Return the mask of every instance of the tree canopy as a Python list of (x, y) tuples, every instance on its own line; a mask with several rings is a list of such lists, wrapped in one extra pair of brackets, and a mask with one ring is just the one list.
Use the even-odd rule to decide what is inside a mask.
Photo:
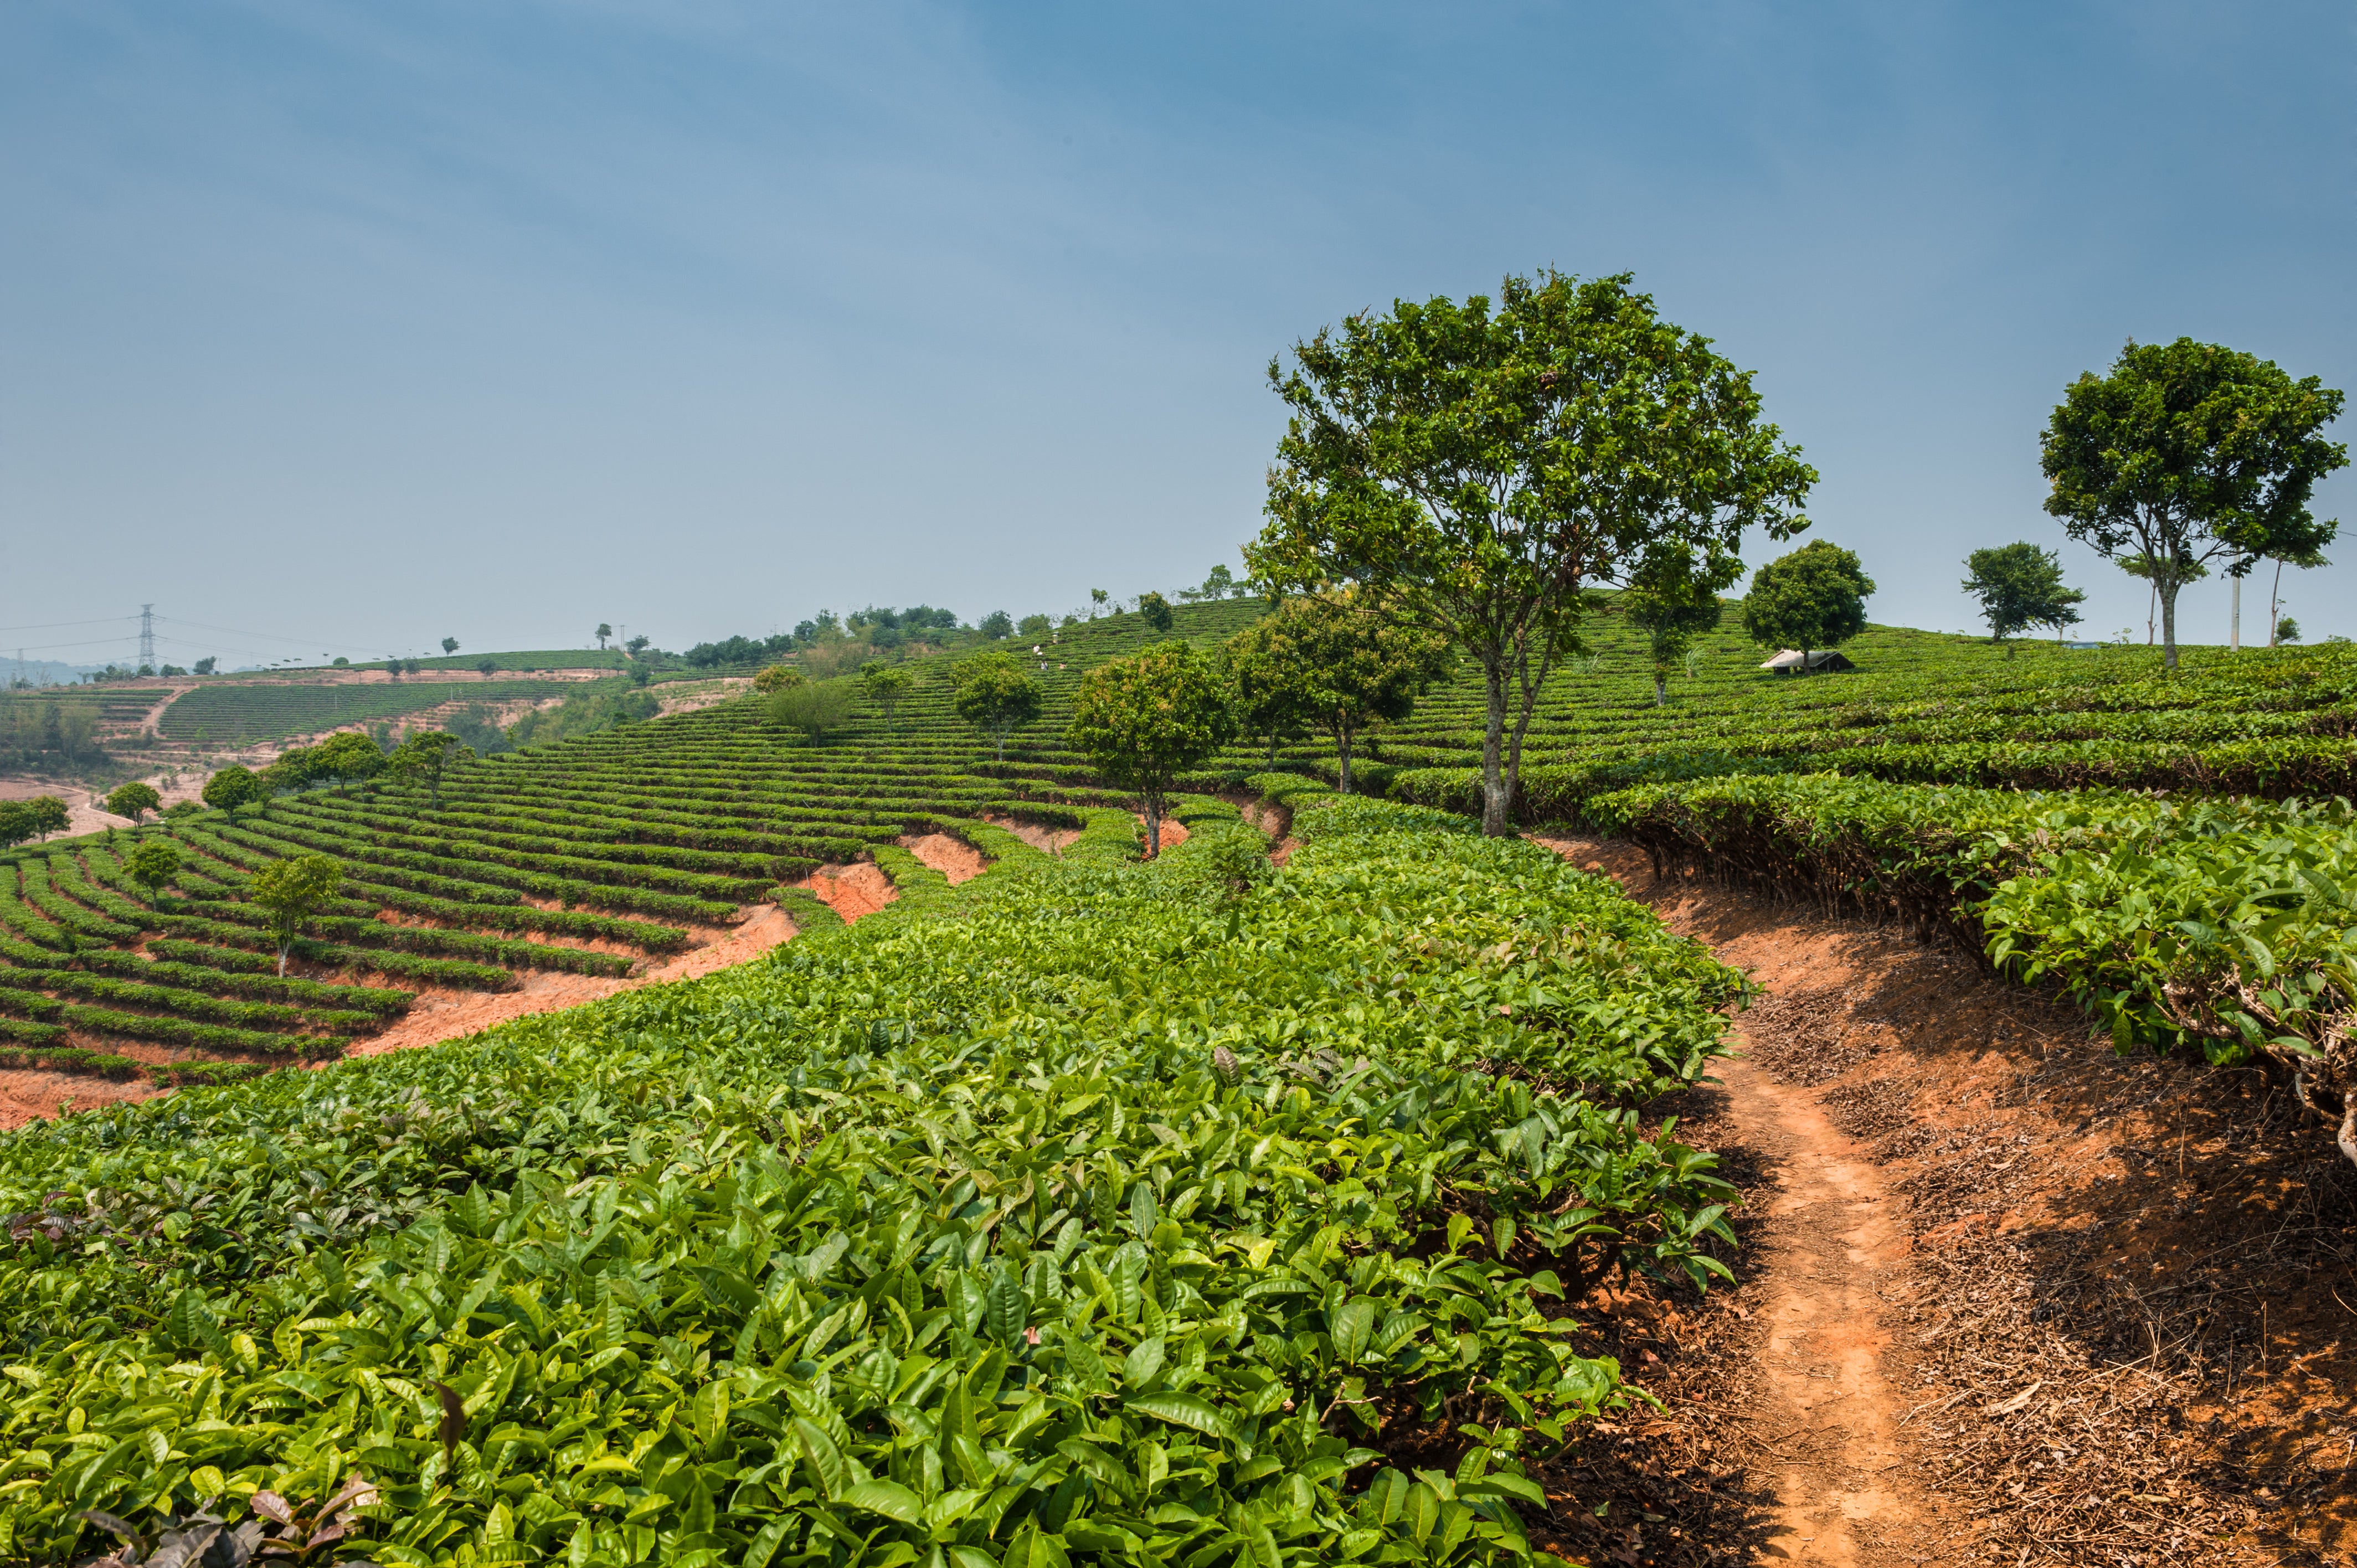
[(311, 750), (310, 768), (314, 777), (335, 783), (340, 792), (353, 781), (364, 781), (375, 778), (386, 766), (386, 754), (372, 737), (359, 732), (348, 731), (335, 734)]
[(897, 706), (915, 689), (914, 672), (903, 665), (888, 664), (880, 660), (871, 660), (862, 666), (860, 677), (862, 690), (868, 699), (877, 703), (884, 713), (888, 735), (896, 732)]
[(259, 775), (241, 765), (232, 764), (219, 770), (209, 778), (201, 791), (201, 797), (206, 805), (226, 812), (233, 812), (240, 806), (268, 797), (270, 790)]
[(1042, 707), (1042, 693), (1015, 655), (1005, 650), (989, 650), (974, 655), (957, 664), (952, 673), (955, 688), (952, 704), (959, 716), (992, 736), (998, 759), (1003, 760), (1006, 737), (1010, 731), (1037, 718)]
[(1797, 510), (1816, 475), (1760, 413), (1750, 376), (1712, 350), (1708, 339), (1664, 321), (1625, 275), (1587, 281), (1549, 271), (1505, 280), (1497, 297), (1395, 302), (1390, 315), (1360, 314), (1295, 346), (1292, 368), (1272, 361), (1269, 380), (1291, 412), (1269, 478), (1266, 528), (1244, 553), (1255, 579), (1274, 588), (1319, 592), (1338, 584), (1364, 590), (1369, 607), (1445, 636), (1482, 669), (1487, 706), (1482, 761), (1484, 832), (1503, 835), (1536, 695), (1557, 659), (1576, 649), (1584, 584), (1620, 580), (1647, 550), (1668, 543), (1732, 553), (1750, 525), (1780, 540), (1807, 526)]
[(278, 973), (284, 977), (286, 961), (301, 924), (335, 896), (343, 877), (339, 863), (324, 854), (305, 854), (274, 861), (253, 873), (247, 884), (247, 899), (268, 914), (278, 948)]
[(2064, 628), (2082, 620), (2077, 607), (2086, 598), (2083, 592), (2065, 585), (2058, 553), (2025, 541), (1975, 551), (1964, 560), (1970, 574), (1962, 587), (1980, 599), (1994, 639), (2001, 642), (2017, 632), (2037, 626), (2052, 626), (2059, 639)]
[(1803, 664), (1795, 673), (1806, 674), (1808, 654), (1813, 650), (1832, 649), (1866, 629), (1865, 598), (1877, 590), (1854, 553), (1820, 539), (1757, 569), (1742, 609), (1743, 626), (1754, 641), (1771, 649), (1793, 648), (1803, 654)]
[(151, 786), (142, 781), (133, 781), (118, 787), (105, 798), (104, 806), (108, 813), (127, 818), (136, 824), (146, 812), (159, 811), (162, 804), (160, 794)]
[(178, 847), (165, 839), (149, 837), (137, 844), (124, 859), (127, 874), (149, 892), (151, 898), (176, 876), (181, 863), (181, 855)]
[(1239, 687), (1252, 686), (1259, 707), (1325, 731), (1338, 746), (1338, 791), (1351, 792), (1353, 746), (1362, 732), (1376, 722), (1405, 719), (1421, 693), (1447, 672), (1451, 660), (1448, 642), (1438, 635), (1361, 611), (1340, 596), (1287, 599), (1276, 611), (1240, 635), (1232, 664)]
[(1137, 604), (1138, 612), (1149, 627), (1157, 632), (1168, 633), (1174, 627), (1174, 613), (1167, 599), (1160, 593), (1150, 591), (1140, 596)]
[(848, 677), (813, 682), (806, 682), (779, 690), (770, 698), (769, 712), (771, 719), (801, 733), (809, 741), (817, 743), (849, 722), (856, 704), (857, 692), (855, 684)]
[(474, 758), (476, 750), (447, 731), (435, 730), (411, 735), (385, 760), (385, 769), (397, 779), (408, 782), (422, 779), (429, 781), (432, 801), (439, 805), (439, 788), (446, 768), (452, 762)]
[(1081, 683), (1066, 739), (1107, 779), (1139, 794), (1146, 822), (1148, 856), (1159, 854), (1160, 827), (1176, 776), (1213, 755), (1234, 733), (1226, 684), (1213, 660), (1182, 641), (1167, 641), (1092, 670)]
[(1656, 549), (1643, 556), (1615, 607), (1632, 625), (1646, 633), (1658, 706), (1667, 704), (1667, 676), (1697, 638), (1718, 628), (1725, 611), (1718, 594), (1737, 581), (1742, 564), (1730, 553), (1718, 550), (1702, 552), (1673, 546)]
[(2194, 568), (2216, 561), (2229, 575), (2241, 577), (2263, 558), (2313, 554), (2333, 540), (2338, 521), (2315, 519), (2309, 505), (2316, 481), (2347, 463), (2347, 449), (2319, 433), (2339, 415), (2344, 395), (2311, 376), (2296, 380), (2276, 364), (2233, 349), (2181, 338), (2168, 345), (2127, 344), (2106, 376), (2084, 373), (2068, 388), (2041, 437), (2041, 467), (2052, 488), (2044, 506), (2072, 536), (2113, 559), (2128, 553), (2145, 559), (2159, 602), (2165, 666), (2177, 669), (2176, 601)]

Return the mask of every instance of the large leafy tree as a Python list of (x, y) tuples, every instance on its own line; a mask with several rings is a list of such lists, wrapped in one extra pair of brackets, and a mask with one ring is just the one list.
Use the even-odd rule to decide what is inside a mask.
[(268, 915), (277, 944), (279, 975), (284, 978), (287, 959), (301, 925), (334, 897), (343, 878), (339, 863), (326, 854), (307, 854), (274, 861), (253, 874), (247, 885), (247, 897)]
[(2084, 600), (2084, 593), (2065, 585), (2058, 553), (2025, 541), (1975, 551), (1964, 560), (1970, 575), (1963, 584), (1964, 590), (1979, 598), (1996, 642), (2033, 626), (2052, 626), (2059, 640), (2064, 629), (2083, 618), (2076, 607)]
[(1746, 632), (1763, 647), (1797, 649), (1803, 657), (1796, 674), (1806, 674), (1808, 655), (1813, 650), (1831, 650), (1866, 628), (1864, 600), (1877, 589), (1854, 553), (1821, 539), (1758, 568), (1741, 611)]
[(365, 781), (374, 778), (386, 767), (386, 754), (375, 740), (362, 732), (339, 732), (312, 749), (311, 767), (315, 777), (334, 782), (341, 794), (352, 781)]
[(2315, 519), (2309, 507), (2315, 482), (2347, 463), (2347, 449), (2319, 433), (2339, 415), (2344, 396), (2312, 376), (2296, 380), (2276, 364), (2240, 351), (2182, 338), (2168, 345), (2127, 344), (2107, 375), (2084, 374), (2067, 390), (2041, 438), (2043, 471), (2052, 486), (2045, 506), (2070, 534), (2111, 559), (2128, 554), (2147, 561), (2159, 605), (2165, 666), (2177, 669), (2176, 602), (2181, 587), (2212, 561), (2237, 578), (2264, 558), (2310, 555), (2332, 542), (2338, 521)]
[(1161, 825), (1177, 775), (1212, 756), (1234, 733), (1226, 683), (1213, 660), (1181, 641), (1168, 641), (1089, 671), (1079, 690), (1066, 738), (1108, 779), (1138, 794), (1146, 819), (1148, 857), (1159, 854)]
[(206, 805), (228, 813), (249, 802), (268, 798), (270, 789), (261, 776), (240, 765), (231, 765), (219, 770), (209, 778), (201, 791), (201, 797)]
[(1003, 760), (1006, 737), (1013, 729), (1038, 718), (1042, 703), (1041, 691), (1014, 654), (1002, 650), (978, 653), (962, 661), (952, 673), (955, 687), (952, 704), (959, 716), (992, 736), (997, 758)]
[(0, 800), (0, 848), (10, 848), (35, 836), (33, 814), (27, 802), (16, 800)]
[(1733, 553), (1746, 526), (1781, 539), (1807, 525), (1796, 510), (1816, 474), (1760, 415), (1751, 380), (1697, 336), (1663, 320), (1625, 275), (1586, 281), (1552, 272), (1504, 280), (1498, 299), (1397, 301), (1389, 316), (1361, 313), (1295, 346), (1293, 367), (1271, 363), (1271, 382), (1292, 412), (1269, 478), (1266, 527), (1245, 553), (1257, 581), (1315, 592), (1343, 584), (1363, 591), (1368, 607), (1443, 635), (1478, 664), (1484, 677), (1483, 830), (1506, 834), (1523, 741), (1542, 684), (1558, 659), (1577, 648), (1584, 584), (1620, 580), (1649, 549), (1668, 543)]
[(1291, 686), (1291, 711), (1300, 721), (1323, 730), (1335, 743), (1339, 758), (1338, 790), (1351, 793), (1352, 755), (1358, 736), (1372, 723), (1406, 718), (1418, 696), (1448, 671), (1451, 660), (1447, 639), (1415, 627), (1387, 621), (1339, 596), (1292, 598), (1249, 630), (1259, 635), (1250, 663), (1254, 685), (1270, 678)]
[(1648, 552), (1630, 578), (1628, 587), (1614, 607), (1646, 635), (1658, 705), (1667, 705), (1667, 677), (1698, 638), (1718, 628), (1724, 612), (1718, 592), (1733, 584), (1740, 573), (1740, 560), (1725, 550), (1700, 551), (1671, 544)]
[(422, 779), (428, 781), (433, 806), (439, 806), (439, 789), (446, 768), (452, 763), (475, 758), (477, 751), (448, 732), (437, 730), (416, 733), (407, 737), (385, 759), (385, 770), (399, 780), (411, 783)]
[(105, 798), (105, 810), (112, 814), (127, 818), (136, 825), (145, 812), (159, 811), (162, 804), (160, 794), (152, 786), (141, 781), (133, 781), (118, 787)]

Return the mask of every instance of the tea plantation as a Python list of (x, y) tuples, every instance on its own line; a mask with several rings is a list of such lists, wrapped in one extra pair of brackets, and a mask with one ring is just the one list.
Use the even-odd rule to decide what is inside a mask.
[[(0, 1026), (10, 1062), (178, 1082), (176, 1094), (29, 1126), (0, 1140), (1, 1560), (81, 1561), (172, 1516), (307, 1561), (1062, 1568), (1075, 1559), (1216, 1563), (1522, 1562), (1523, 1458), (1625, 1401), (1615, 1365), (1579, 1355), (1564, 1306), (1612, 1266), (1710, 1283), (1730, 1241), (1715, 1162), (1642, 1111), (1707, 1071), (1745, 983), (1613, 889), (1534, 846), (1469, 831), (1480, 692), (1461, 674), (1380, 736), (1372, 800), (1331, 796), (1315, 740), (1245, 740), (1190, 780), (1184, 845), (1141, 864), (1135, 819), (1059, 740), (1084, 671), (1158, 639), (1134, 615), (1066, 630), (1024, 660), (1047, 699), (1003, 757), (955, 717), (943, 664), (922, 660), (907, 698), (812, 742), (748, 699), (450, 768), (437, 785), (368, 783), (0, 854)], [(2170, 681), (2142, 650), (2019, 649), (1878, 628), (1851, 645), (1857, 673), (1773, 679), (1728, 635), (1672, 677), (1670, 704), (1609, 620), (1537, 704), (1518, 815), (1623, 833), (1655, 856), (1960, 937), (2016, 974), (2074, 996), (2122, 1042), (2298, 1058), (2320, 1083), (2346, 1071), (2357, 833), (2347, 804), (2356, 661), (2347, 650), (2192, 655)], [(802, 934), (752, 964), (528, 1018), (430, 1049), (332, 1061), (430, 988), (498, 990), (537, 970), (619, 978), (776, 902)], [(322, 852), (345, 872), (283, 977), (248, 880), (275, 861)], [(859, 857), (886, 871), (899, 902), (848, 929), (796, 882)], [(1299, 848), (1281, 873), (1217, 791), (1291, 804)], [(954, 890), (897, 841), (932, 831), (964, 838), (992, 865)], [(1238, 601), (1181, 608), (1178, 634), (1216, 644), (1261, 612)], [(158, 889), (130, 875), (135, 846), (163, 838), (181, 863)], [(1027, 824), (1082, 830), (1055, 858), (1010, 831)], [(1455, 1458), (1399, 1460), (1446, 1421)]]

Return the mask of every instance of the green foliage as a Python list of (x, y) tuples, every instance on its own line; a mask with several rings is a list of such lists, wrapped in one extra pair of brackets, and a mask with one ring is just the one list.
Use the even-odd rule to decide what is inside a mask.
[(2347, 464), (2347, 450), (2319, 434), (2340, 413), (2344, 395), (2312, 376), (2295, 381), (2276, 364), (2245, 353), (2182, 338), (2169, 345), (2127, 344), (2105, 377), (2085, 372), (2070, 386), (2041, 437), (2041, 467), (2052, 488), (2044, 505), (2070, 535), (2111, 558), (2130, 552), (2147, 565), (2160, 602), (2165, 661), (2177, 668), (2175, 608), (2178, 593), (2196, 567), (2215, 562), (2238, 577), (2261, 557), (2314, 555), (2333, 539), (2338, 523), (2314, 518), (2308, 506), (2317, 480)]
[(112, 814), (130, 818), (135, 824), (147, 812), (158, 811), (162, 804), (160, 794), (151, 786), (142, 781), (135, 781), (119, 786), (105, 798), (105, 810)]
[(1577, 649), (1585, 583), (1618, 578), (1648, 551), (1666, 547), (1731, 554), (1750, 525), (1779, 540), (1807, 525), (1796, 510), (1816, 476), (1760, 413), (1749, 376), (1711, 350), (1707, 339), (1663, 321), (1625, 275), (1585, 281), (1552, 272), (1504, 280), (1499, 299), (1398, 301), (1388, 317), (1361, 313), (1296, 347), (1292, 371), (1272, 362), (1269, 378), (1291, 413), (1269, 480), (1268, 526), (1245, 555), (1256, 577), (1276, 586), (1316, 592), (1339, 583), (1364, 588), (1372, 605), (1446, 636), (1480, 667), (1485, 682), (1483, 831), (1501, 836), (1538, 692), (1558, 659)]
[[(0, 1496), (12, 1551), (46, 1561), (91, 1550), (93, 1508), (140, 1534), (205, 1505), (231, 1526), (319, 1519), (355, 1474), (379, 1493), (336, 1552), (389, 1563), (518, 1556), (820, 1564), (840, 1545), (879, 1560), (1061, 1562), (1112, 1553), (1274, 1563), (1286, 1552), (1469, 1568), (1530, 1558), (1512, 1504), (1536, 1498), (1521, 1459), (1623, 1402), (1615, 1367), (1574, 1353), (1570, 1322), (1542, 1308), (1612, 1263), (1712, 1278), (1728, 1240), (1711, 1158), (1639, 1127), (1635, 1106), (1706, 1069), (1741, 982), (1612, 890), (1544, 854), (1393, 806), (1303, 802), (1304, 848), (1283, 877), (1238, 900), (1210, 886), (1197, 853), (1243, 828), (1215, 812), (1162, 865), (1018, 855), (931, 913), (887, 913), (696, 984), (651, 988), (455, 1043), (82, 1116), (0, 1144), (0, 1203), (34, 1237), (0, 1256), (0, 1320), (18, 1371), (1, 1423), (17, 1482)], [(1370, 1443), (1380, 1390), (1437, 1423), (1478, 1395), (1504, 1412), (1451, 1471), (1392, 1470)], [(1252, 998), (1208, 1017), (1202, 996)]]
[(124, 862), (128, 875), (153, 897), (172, 881), (178, 872), (182, 857), (179, 850), (167, 839), (145, 839), (136, 845)]
[(260, 777), (243, 766), (233, 764), (217, 771), (209, 778), (200, 793), (205, 804), (225, 813), (232, 813), (241, 806), (268, 798), (270, 791)]
[(1148, 854), (1159, 854), (1161, 822), (1178, 774), (1211, 756), (1234, 732), (1225, 683), (1213, 662), (1186, 643), (1169, 641), (1090, 671), (1076, 698), (1066, 738), (1104, 778), (1140, 795), (1146, 821)]
[(755, 692), (767, 695), (803, 684), (806, 679), (801, 671), (791, 665), (782, 663), (773, 663), (757, 671), (752, 682)]
[(1353, 744), (1371, 725), (1407, 718), (1421, 693), (1444, 675), (1453, 661), (1444, 639), (1390, 622), (1354, 605), (1348, 596), (1293, 598), (1230, 643), (1236, 716), (1254, 729), (1271, 736), (1297, 725), (1322, 729), (1336, 744), (1338, 790), (1351, 793)]
[(1998, 641), (2034, 626), (2052, 626), (2058, 635), (2082, 618), (2076, 607), (2085, 599), (2084, 592), (2065, 585), (2058, 554), (2026, 542), (1972, 552), (1965, 561), (1970, 575), (1962, 587), (1981, 599), (1994, 639)]
[(2299, 642), (2303, 635), (2295, 618), (2285, 616), (2277, 619), (2275, 626), (2274, 639), (2277, 644), (2288, 646)]
[(286, 957), (301, 924), (334, 896), (342, 880), (342, 868), (332, 856), (307, 853), (270, 863), (255, 872), (246, 884), (248, 900), (267, 914), (278, 941), (279, 974), (284, 977)]
[(993, 738), (997, 758), (1004, 759), (1006, 736), (1012, 730), (1037, 719), (1041, 708), (1041, 692), (1016, 655), (1003, 650), (987, 650), (963, 660), (952, 671), (954, 689), (953, 706), (958, 716)]
[(411, 735), (387, 757), (386, 771), (394, 779), (403, 782), (427, 781), (433, 801), (438, 805), (443, 777), (450, 764), (474, 759), (478, 753), (447, 730), (432, 730)]
[(800, 684), (779, 691), (768, 700), (768, 713), (772, 721), (802, 734), (809, 741), (817, 743), (849, 722), (857, 702), (858, 687), (849, 677)]
[[(1865, 598), (1876, 590), (1854, 553), (1820, 539), (1758, 568), (1741, 609), (1743, 628), (1753, 641), (1770, 649), (1792, 648), (1803, 653), (1835, 648), (1866, 629)], [(1806, 674), (1805, 662), (1794, 674)]]
[(2195, 1048), (2220, 1064), (2268, 1055), (2307, 1072), (2334, 1095), (2357, 1087), (2357, 1067), (2344, 1048), (2357, 990), (2346, 934), (2357, 921), (2357, 816), (2344, 800), (2323, 805), (2157, 797), (2090, 789), (2053, 794), (1877, 782), (1820, 775), (1715, 779), (1651, 785), (1590, 799), (1583, 811), (1589, 823), (1643, 843), (1663, 869), (1687, 864), (1816, 897), (1829, 907), (1902, 918), (1922, 935), (1948, 929), (1985, 949), (1997, 967), (2029, 983), (2052, 984), (2087, 1007), (2120, 1047)]
[(995, 640), (1003, 639), (1012, 635), (1014, 624), (1010, 616), (1005, 610), (990, 612), (977, 623), (977, 629), (985, 639)]
[(1714, 551), (1699, 555), (1695, 550), (1670, 545), (1649, 550), (1631, 576), (1630, 586), (1614, 604), (1631, 625), (1645, 632), (1652, 672), (1656, 705), (1667, 705), (1667, 676), (1691, 652), (1695, 639), (1718, 629), (1725, 610), (1718, 595), (1739, 576), (1740, 563), (1730, 552)]
[(386, 753), (372, 737), (358, 732), (340, 732), (309, 750), (307, 768), (310, 779), (332, 782), (341, 790), (353, 782), (371, 780), (386, 768)]
[(879, 660), (863, 666), (860, 680), (863, 693), (881, 708), (885, 715), (888, 734), (893, 731), (895, 715), (899, 705), (915, 688), (914, 672), (904, 665), (886, 664)]
[(1150, 591), (1140, 596), (1137, 604), (1137, 611), (1146, 625), (1158, 634), (1167, 634), (1173, 628), (1174, 614), (1167, 599), (1160, 593)]
[(583, 692), (549, 709), (536, 709), (522, 715), (507, 731), (509, 740), (514, 746), (540, 746), (649, 720), (660, 714), (661, 703), (651, 693), (634, 689)]
[(36, 836), (33, 813), (27, 802), (0, 800), (0, 848), (13, 847)]

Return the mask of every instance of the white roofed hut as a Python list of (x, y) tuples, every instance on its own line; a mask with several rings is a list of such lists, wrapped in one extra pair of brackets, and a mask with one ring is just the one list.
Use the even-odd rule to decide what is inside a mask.
[(1787, 675), (1806, 672), (1853, 671), (1857, 666), (1837, 650), (1782, 650), (1759, 667), (1780, 675)]

